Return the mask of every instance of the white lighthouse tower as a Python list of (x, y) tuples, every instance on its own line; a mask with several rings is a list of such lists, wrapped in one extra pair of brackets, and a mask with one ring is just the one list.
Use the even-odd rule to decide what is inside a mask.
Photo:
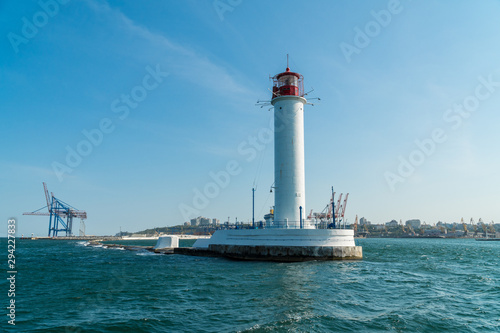
[[(319, 225), (315, 225), (304, 219), (305, 211), (304, 123), (304, 106), (307, 102), (304, 97), (303, 78), (301, 74), (293, 72), (287, 67), (285, 71), (274, 76), (271, 103), (274, 107), (275, 157), (274, 176), (275, 202), (274, 215), (271, 223), (264, 226), (245, 229), (236, 229), (230, 228), (215, 231), (210, 239), (198, 239), (193, 245), (193, 255), (223, 256), (247, 260), (296, 261), (358, 259), (362, 259), (362, 248), (355, 245), (353, 229), (324, 229)], [(180, 254), (191, 250), (179, 250)]]
[(287, 66), (286, 71), (273, 76), (273, 94), (271, 103), (274, 107), (274, 114), (275, 164), (274, 168), (275, 182), (275, 205), (273, 226), (280, 228), (305, 228), (304, 218), (305, 206), (305, 179), (304, 156), (304, 106), (307, 102), (304, 97), (303, 78), (301, 74), (293, 72)]

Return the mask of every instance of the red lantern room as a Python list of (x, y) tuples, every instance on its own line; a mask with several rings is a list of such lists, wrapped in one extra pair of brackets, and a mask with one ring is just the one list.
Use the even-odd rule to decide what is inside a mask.
[(303, 86), (303, 77), (300, 73), (291, 72), (287, 66), (286, 71), (278, 74), (273, 77), (273, 99), (280, 96), (299, 96), (303, 97), (304, 93)]

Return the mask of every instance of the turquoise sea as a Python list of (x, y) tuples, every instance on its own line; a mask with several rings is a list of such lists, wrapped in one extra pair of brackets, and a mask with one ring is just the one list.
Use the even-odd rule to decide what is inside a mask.
[[(294, 263), (246, 262), (225, 259), (155, 254), (86, 246), (83, 241), (16, 240), (16, 326), (7, 325), (8, 316), (3, 315), (0, 331), (29, 332), (347, 332), (500, 332), (500, 242), (480, 242), (469, 239), (362, 239), (356, 242), (363, 247), (364, 260), (348, 262), (316, 262)], [(9, 288), (8, 280), (2, 279), (0, 286), (1, 294), (6, 295)], [(7, 251), (6, 240), (2, 238), (1, 245)], [(9, 306), (5, 297), (2, 305)]]

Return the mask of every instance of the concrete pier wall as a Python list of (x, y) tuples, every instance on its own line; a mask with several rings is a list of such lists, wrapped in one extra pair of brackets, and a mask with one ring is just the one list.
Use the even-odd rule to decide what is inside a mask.
[(89, 246), (101, 246), (105, 248), (120, 248), (132, 251), (139, 251), (144, 250), (161, 254), (177, 254), (193, 256), (214, 257), (223, 257), (241, 260), (253, 260), (283, 262), (298, 262), (316, 260), (330, 261), (331, 260), (357, 260), (362, 259), (362, 247), (358, 246), (257, 246), (235, 245), (210, 245), (209, 248), (177, 247), (157, 248), (150, 246), (132, 246), (120, 244), (106, 244), (99, 241), (92, 241)]
[(219, 230), (214, 233), (210, 239), (197, 240), (192, 247), (199, 248), (209, 248), (210, 245), (234, 245), (257, 246), (271, 246), (322, 247), (336, 247), (355, 246), (354, 237), (354, 231), (350, 229), (287, 229), (278, 228), (274, 229), (250, 229), (228, 230)]
[(357, 260), (362, 259), (362, 246), (257, 246), (235, 245), (228, 245), (210, 244), (208, 250), (211, 252), (217, 253), (226, 257), (243, 260), (261, 260), (270, 261), (293, 262), (316, 260)]

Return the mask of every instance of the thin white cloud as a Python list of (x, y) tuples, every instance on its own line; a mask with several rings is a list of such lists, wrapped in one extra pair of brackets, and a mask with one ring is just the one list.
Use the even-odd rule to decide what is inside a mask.
[[(6, 179), (14, 176), (22, 178), (29, 177), (37, 177), (43, 179), (50, 177), (55, 177), (56, 175), (52, 169), (44, 168), (36, 166), (23, 164), (14, 162), (8, 162), (0, 164), (0, 170), (5, 168), (6, 172), (2, 172)], [(73, 177), (72, 175), (67, 177)]]
[[(252, 91), (238, 82), (244, 80), (236, 80), (228, 71), (228, 69), (216, 64), (205, 56), (197, 53), (189, 48), (178, 44), (170, 40), (161, 34), (153, 31), (135, 22), (119, 10), (112, 7), (106, 2), (100, 2), (93, 0), (88, 0), (87, 2), (90, 8), (100, 15), (105, 15), (107, 19), (113, 22), (113, 26), (133, 36), (138, 37), (148, 42), (153, 50), (152, 55), (162, 54), (162, 60), (168, 62), (168, 67), (166, 70), (189, 81), (207, 88), (215, 90), (224, 95), (237, 94), (252, 94)], [(148, 52), (146, 49), (142, 52)]]

